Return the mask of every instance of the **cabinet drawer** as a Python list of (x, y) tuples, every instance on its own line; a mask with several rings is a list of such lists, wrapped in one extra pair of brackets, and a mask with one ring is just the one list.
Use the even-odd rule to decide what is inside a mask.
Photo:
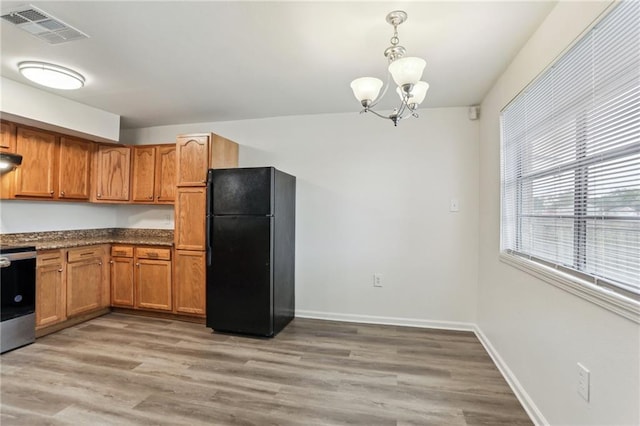
[(157, 259), (164, 260), (171, 260), (171, 250), (166, 248), (141, 247), (136, 247), (136, 256), (139, 258)]
[(70, 263), (81, 261), (88, 259), (99, 257), (103, 256), (103, 251), (101, 247), (84, 247), (86, 248), (70, 249), (68, 250), (68, 254), (67, 261)]
[(119, 246), (114, 245), (111, 249), (111, 256), (116, 257), (133, 257), (133, 247), (131, 246)]
[(61, 250), (52, 250), (50, 251), (38, 251), (37, 254), (36, 263), (38, 267), (42, 266), (57, 265), (61, 265), (63, 262), (63, 256)]

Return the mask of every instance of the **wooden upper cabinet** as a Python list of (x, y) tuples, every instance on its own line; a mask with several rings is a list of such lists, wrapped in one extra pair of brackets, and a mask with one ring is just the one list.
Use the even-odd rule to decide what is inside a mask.
[(157, 203), (172, 203), (175, 201), (176, 185), (176, 144), (162, 145), (157, 146), (156, 159), (155, 194)]
[(176, 184), (178, 187), (183, 186), (202, 186), (206, 185), (207, 170), (210, 168), (232, 168), (238, 166), (238, 144), (220, 136), (212, 133), (204, 134), (184, 135), (178, 136), (176, 146), (176, 162), (177, 173)]
[(209, 167), (213, 169), (232, 168), (238, 167), (239, 153), (239, 148), (238, 144), (234, 142), (215, 134), (212, 134), (211, 155)]
[(49, 198), (54, 198), (55, 191), (55, 187), (57, 143), (57, 137), (50, 133), (23, 128), (18, 128), (16, 139), (16, 152), (23, 156), (22, 165), (16, 169), (15, 182), (15, 198), (24, 197)]
[(156, 160), (156, 150), (155, 146), (135, 146), (133, 149), (133, 158), (132, 197), (132, 201), (137, 202), (143, 202), (150, 203), (154, 201), (155, 195), (154, 189)]
[(129, 201), (129, 196), (130, 175), (131, 161), (131, 147), (127, 146), (113, 145), (99, 145), (95, 158), (95, 175), (93, 191), (93, 201), (101, 202), (118, 201)]
[[(0, 152), (6, 152), (15, 153), (16, 147), (16, 128), (14, 124), (9, 122), (0, 121)], [(12, 197), (12, 192), (15, 173), (10, 172), (0, 175), (0, 199), (6, 199)]]
[(146, 145), (133, 147), (132, 174), (132, 201), (138, 203), (173, 204), (175, 197), (175, 172), (176, 164), (175, 160), (176, 144), (166, 144), (164, 145)]
[(88, 200), (90, 193), (90, 167), (93, 144), (89, 142), (65, 137), (60, 139), (58, 184), (59, 190), (57, 195), (61, 199)]
[(178, 187), (183, 186), (205, 186), (208, 167), (209, 165), (209, 135), (186, 135), (177, 137), (176, 150), (176, 184)]
[(0, 152), (6, 152), (15, 153), (16, 145), (16, 128), (13, 123), (1, 121), (0, 124)]

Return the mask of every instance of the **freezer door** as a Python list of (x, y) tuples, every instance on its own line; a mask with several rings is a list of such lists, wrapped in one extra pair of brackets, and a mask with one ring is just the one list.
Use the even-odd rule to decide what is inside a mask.
[(266, 216), (213, 216), (211, 246), (212, 261), (207, 270), (207, 326), (217, 331), (233, 332), (265, 336), (273, 336), (272, 236), (273, 218)]
[(255, 168), (217, 169), (211, 169), (212, 190), (213, 215), (273, 215), (273, 180), (274, 168), (270, 167)]

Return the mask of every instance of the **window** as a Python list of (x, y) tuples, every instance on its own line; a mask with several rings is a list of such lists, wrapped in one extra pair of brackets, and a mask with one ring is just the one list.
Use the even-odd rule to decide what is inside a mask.
[(532, 83), (502, 111), (502, 195), (501, 250), (574, 275), (592, 284), (609, 289), (633, 299), (640, 300), (640, 1), (623, 1), (547, 70)]

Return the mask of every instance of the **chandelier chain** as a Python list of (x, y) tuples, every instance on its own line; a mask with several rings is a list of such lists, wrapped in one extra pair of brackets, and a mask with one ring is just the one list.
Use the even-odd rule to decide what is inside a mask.
[(390, 40), (390, 41), (393, 46), (397, 46), (399, 42), (398, 32), (397, 29), (397, 25), (394, 25), (394, 33)]

